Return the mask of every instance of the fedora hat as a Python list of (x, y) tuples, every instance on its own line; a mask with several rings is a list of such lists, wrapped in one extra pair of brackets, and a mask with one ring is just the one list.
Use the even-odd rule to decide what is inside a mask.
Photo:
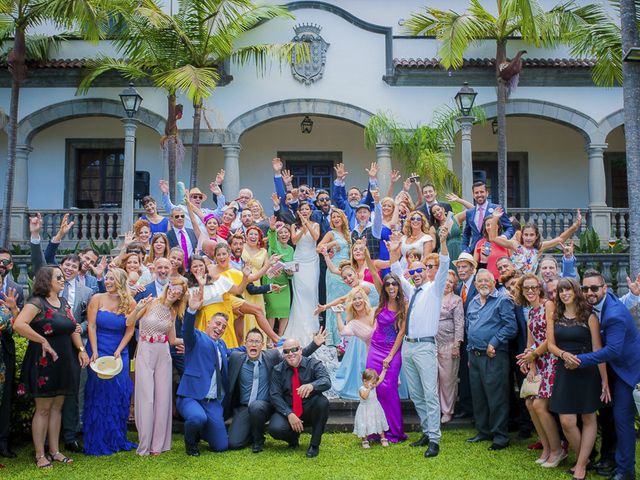
[(123, 365), (121, 357), (117, 358), (117, 359), (112, 356), (104, 356), (99, 358), (94, 362), (90, 364), (91, 369), (96, 372), (99, 378), (104, 379), (109, 379), (113, 377), (122, 371)]
[(188, 191), (188, 194), (189, 198), (193, 195), (200, 195), (203, 197), (203, 201), (206, 201), (207, 197), (207, 195), (202, 192), (198, 187), (194, 187)]
[(467, 262), (473, 265), (474, 269), (477, 268), (477, 262), (472, 255), (466, 252), (461, 252), (458, 258), (458, 259), (453, 261), (452, 263), (456, 266), (457, 266), (459, 262)]

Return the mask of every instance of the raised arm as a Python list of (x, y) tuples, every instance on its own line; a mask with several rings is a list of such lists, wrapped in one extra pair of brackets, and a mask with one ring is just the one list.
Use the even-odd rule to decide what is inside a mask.
[(470, 209), (474, 207), (474, 205), (473, 204), (458, 196), (454, 193), (453, 192), (446, 194), (445, 197), (448, 201), (452, 202), (457, 203), (465, 207), (465, 209)]
[(578, 208), (577, 212), (576, 219), (573, 224), (558, 236), (550, 240), (543, 241), (540, 248), (540, 252), (542, 252), (549, 249), (562, 244), (571, 238), (581, 225), (582, 218), (580, 210)]

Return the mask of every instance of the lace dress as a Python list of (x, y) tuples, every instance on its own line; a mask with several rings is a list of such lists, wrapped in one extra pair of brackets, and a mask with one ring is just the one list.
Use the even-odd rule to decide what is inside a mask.
[[(367, 436), (384, 432), (389, 429), (385, 414), (378, 400), (375, 387), (373, 388), (366, 399), (361, 399), (355, 415), (354, 424), (354, 434), (362, 439)], [(362, 386), (361, 391), (365, 388)]]

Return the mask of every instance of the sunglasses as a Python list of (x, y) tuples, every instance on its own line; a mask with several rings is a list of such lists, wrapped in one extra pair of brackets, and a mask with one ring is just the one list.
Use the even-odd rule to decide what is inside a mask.
[(390, 282), (385, 282), (384, 286), (395, 286), (395, 287), (399, 286), (398, 282), (394, 281), (388, 281)]
[(183, 214), (177, 214), (172, 217), (176, 219), (179, 218), (185, 218), (185, 215)]
[(539, 289), (539, 286), (535, 285), (537, 286), (524, 286), (522, 287), (524, 291), (535, 291)]
[(310, 193), (310, 191), (305, 189), (299, 189), (299, 193), (306, 194)]
[(201, 195), (195, 194), (197, 195), (191, 195), (190, 198), (195, 199), (203, 200), (203, 196)]
[(54, 278), (59, 281), (60, 280), (64, 280), (64, 276), (59, 274), (60, 275), (56, 275)]
[(12, 260), (10, 259), (2, 259), (0, 262), (2, 265), (7, 266), (12, 263)]
[(283, 349), (283, 354), (286, 355), (294, 353), (297, 353), (300, 349), (299, 345), (295, 347), (290, 348), (286, 349)]
[(129, 250), (128, 253), (142, 254), (145, 253), (143, 250), (139, 249), (131, 249), (133, 250)]
[(414, 216), (409, 218), (411, 219), (409, 220), (414, 221), (420, 221), (423, 219), (419, 216)]
[(320, 202), (328, 202), (330, 201), (329, 197), (321, 197), (323, 198), (318, 198), (317, 201)]
[(591, 293), (596, 293), (605, 285), (603, 284), (599, 285), (585, 286), (581, 286), (581, 290), (583, 293), (587, 293), (589, 291), (593, 292)]
[(409, 274), (412, 275), (414, 275), (416, 273), (421, 273), (426, 269), (419, 267), (421, 268), (411, 269), (409, 270)]

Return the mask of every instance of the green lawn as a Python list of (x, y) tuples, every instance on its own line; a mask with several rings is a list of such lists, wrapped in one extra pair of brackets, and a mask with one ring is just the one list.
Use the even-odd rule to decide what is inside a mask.
[[(282, 442), (267, 440), (266, 451), (256, 455), (247, 450), (215, 454), (204, 450), (205, 443), (201, 444), (201, 457), (195, 458), (185, 456), (181, 435), (174, 436), (173, 450), (158, 457), (139, 457), (133, 452), (126, 452), (108, 457), (87, 457), (76, 454), (74, 466), (57, 464), (51, 471), (39, 471), (33, 466), (31, 445), (22, 449), (16, 461), (4, 462), (8, 467), (0, 471), (0, 479), (5, 480), (39, 478), (91, 480), (96, 479), (123, 480), (152, 479), (240, 479), (251, 478), (288, 480), (292, 478), (305, 479), (472, 479), (537, 480), (570, 479), (565, 471), (570, 465), (566, 462), (556, 469), (543, 469), (534, 463), (537, 454), (526, 450), (527, 441), (515, 441), (509, 449), (496, 452), (487, 451), (488, 443), (468, 444), (464, 440), (475, 433), (471, 430), (445, 430), (440, 455), (433, 459), (424, 459), (423, 449), (411, 448), (407, 442), (384, 449), (377, 443), (369, 450), (363, 450), (354, 436), (349, 434), (324, 434), (320, 456), (314, 459), (306, 459), (304, 454), (308, 445), (309, 434), (302, 435), (300, 448), (296, 451), (288, 450)], [(410, 441), (417, 439), (418, 433), (411, 433)], [(591, 474), (590, 479), (602, 478)], [(135, 433), (130, 437), (135, 440)]]

